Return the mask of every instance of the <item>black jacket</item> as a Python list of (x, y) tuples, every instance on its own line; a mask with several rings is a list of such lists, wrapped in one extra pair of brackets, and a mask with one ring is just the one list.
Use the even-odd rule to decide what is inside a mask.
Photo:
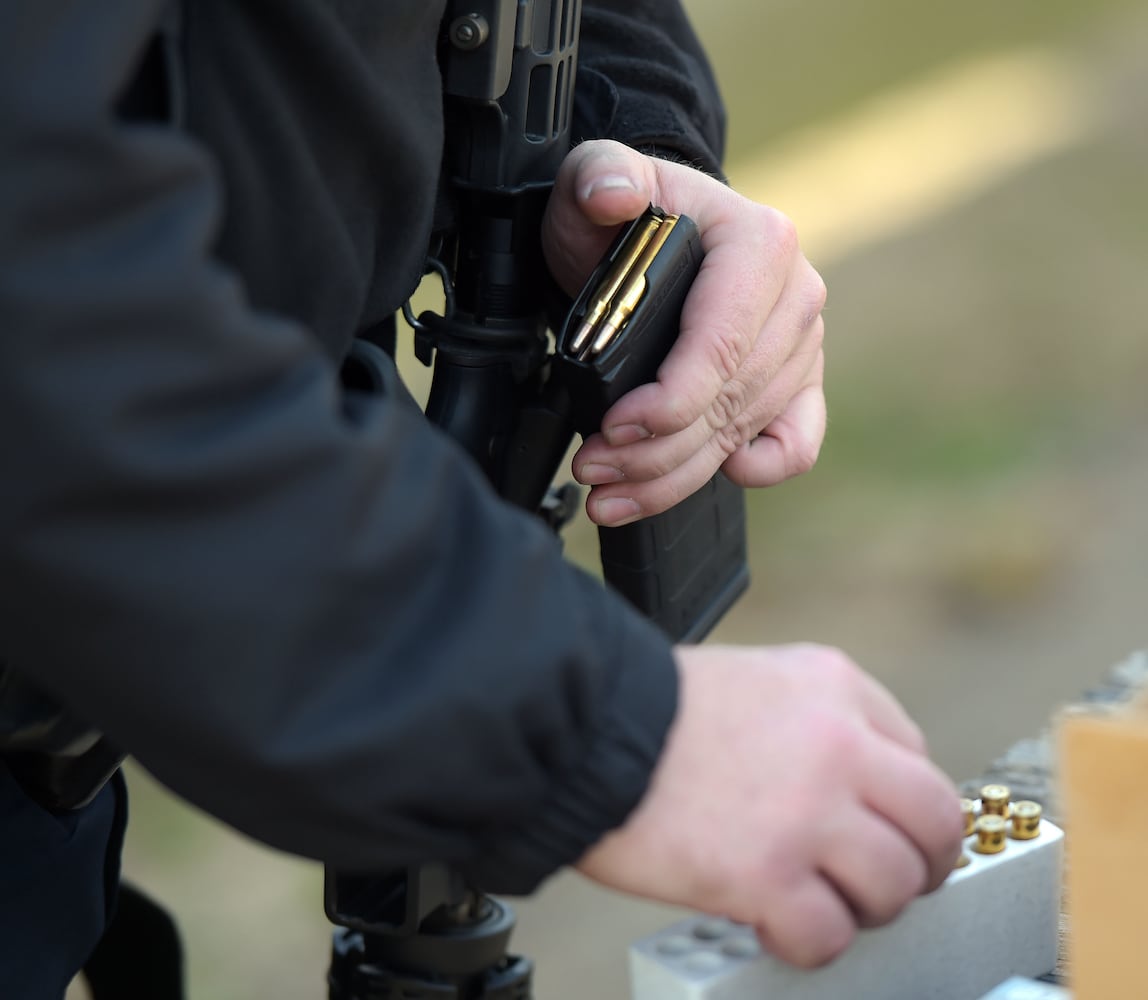
[[(590, 577), (566, 564), (549, 530), (498, 500), (462, 453), (395, 393), (370, 398), (342, 392), (336, 370), (355, 335), (390, 316), (417, 284), (431, 227), (444, 132), (435, 43), (443, 0), (186, 0), (178, 32), (163, 0), (7, 0), (0, 8), (0, 644), (8, 675), (104, 732), (180, 795), (263, 842), (345, 868), (382, 871), (431, 858), (456, 865), (483, 889), (524, 892), (623, 820), (643, 792), (676, 705), (675, 675), (666, 641)], [(576, 136), (612, 136), (717, 171), (723, 125), (711, 75), (682, 14), (673, 3), (619, 1), (586, 3)]]

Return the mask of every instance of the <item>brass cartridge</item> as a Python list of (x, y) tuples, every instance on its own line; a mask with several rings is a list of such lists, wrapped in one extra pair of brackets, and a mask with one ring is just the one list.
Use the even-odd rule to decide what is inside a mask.
[(1042, 808), (1038, 803), (1026, 800), (1016, 802), (1012, 806), (1012, 826), (1011, 835), (1014, 839), (1021, 840), (1035, 839), (1040, 833), (1040, 825), (1042, 814)]
[(1009, 815), (1009, 804), (1011, 792), (1008, 786), (997, 784), (984, 785), (981, 791), (981, 807), (982, 815), (998, 815), (1007, 819)]
[(981, 854), (994, 854), (1003, 851), (1006, 845), (1007, 822), (1004, 817), (996, 814), (983, 815), (977, 820), (975, 828), (977, 840), (972, 849)]
[(633, 314), (648, 288), (646, 274), (654, 258), (665, 244), (678, 219), (677, 215), (668, 215), (660, 220), (660, 225), (644, 241), (632, 258), (629, 268), (611, 297), (605, 313), (596, 327), (589, 330), (594, 336), (589, 348), (589, 355), (596, 355), (605, 350)]
[(972, 799), (966, 798), (962, 798), (960, 802), (964, 823), (964, 836), (971, 836), (974, 832), (974, 828), (977, 816), (976, 804)]
[(626, 281), (643, 262), (643, 254), (663, 224), (664, 216), (651, 214), (630, 237), (628, 241), (599, 283), (592, 305), (569, 346), (572, 354), (579, 355), (591, 344), (591, 336), (609, 313), (615, 297)]

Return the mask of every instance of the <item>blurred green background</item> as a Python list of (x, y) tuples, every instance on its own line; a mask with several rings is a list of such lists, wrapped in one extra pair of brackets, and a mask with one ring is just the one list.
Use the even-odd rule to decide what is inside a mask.
[[(753, 587), (714, 638), (721, 641), (817, 640), (842, 645), (893, 689), (923, 725), (939, 761), (956, 780), (972, 776), (1016, 738), (1035, 734), (1054, 712), (1130, 651), (1148, 644), (1146, 629), (1148, 346), (1148, 13), (1141, 0), (971, 0), (946, 6), (899, 0), (695, 0), (687, 4), (712, 56), (731, 111), (729, 170), (734, 186), (791, 214), (830, 290), (826, 316), (830, 426), (820, 464), (803, 479), (752, 496), (751, 512)], [(194, 1000), (322, 998), (328, 939), (317, 868), (268, 852), (194, 814), (133, 769), (134, 812), (125, 870), (175, 908), (185, 928)], [(625, 945), (673, 916), (562, 875), (521, 908), (516, 946), (538, 961), (537, 993), (548, 1000), (625, 997)], [(590, 544), (584, 523), (571, 535), (574, 548)]]

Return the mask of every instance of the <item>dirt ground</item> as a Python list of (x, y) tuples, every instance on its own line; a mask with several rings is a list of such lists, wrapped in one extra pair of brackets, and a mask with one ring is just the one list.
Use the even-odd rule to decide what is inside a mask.
[[(828, 280), (830, 432), (821, 463), (806, 479), (754, 499), (751, 511), (753, 588), (712, 641), (765, 642), (811, 639), (842, 645), (892, 689), (924, 727), (939, 763), (957, 780), (975, 774), (1015, 739), (1038, 732), (1054, 712), (1132, 651), (1147, 646), (1148, 396), (1148, 281), (1148, 128), (1148, 17), (1124, 9), (1057, 43), (1082, 68), (1098, 123), (1080, 142), (1022, 166), (890, 235), (852, 241), (849, 253), (817, 262)], [(174, 906), (188, 935), (193, 1000), (302, 1000), (324, 996), (327, 939), (317, 868), (267, 851), (192, 813), (133, 770), (134, 814), (125, 870)], [(560, 876), (519, 908), (515, 948), (537, 960), (537, 995), (548, 1000), (624, 1000), (626, 943), (672, 920), (673, 911), (620, 898), (572, 876)], [(698, 24), (725, 38), (728, 24)]]

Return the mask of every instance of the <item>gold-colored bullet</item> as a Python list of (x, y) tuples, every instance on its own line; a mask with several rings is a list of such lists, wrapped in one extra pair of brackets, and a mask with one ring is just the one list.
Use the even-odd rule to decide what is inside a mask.
[(623, 326), (627, 323), (646, 293), (648, 286), (646, 274), (654, 258), (665, 244), (679, 217), (675, 215), (666, 215), (659, 226), (642, 246), (634, 258), (631, 267), (610, 301), (607, 313), (596, 330), (587, 352), (591, 357), (600, 353), (606, 349)]
[(955, 863), (953, 867), (956, 870), (967, 866), (971, 863), (971, 859), (968, 854), (962, 851)]
[(1038, 803), (1026, 800), (1016, 802), (1012, 806), (1012, 828), (1011, 835), (1014, 839), (1023, 840), (1033, 839), (1039, 836), (1042, 808)]
[(996, 814), (981, 815), (975, 826), (977, 840), (973, 847), (976, 852), (983, 854), (994, 854), (1003, 851), (1006, 845), (1007, 822), (1004, 817)]
[(977, 815), (976, 808), (976, 804), (972, 799), (966, 798), (961, 798), (960, 802), (964, 824), (964, 836), (969, 836), (973, 834)]
[(608, 313), (615, 296), (641, 257), (644, 250), (662, 225), (663, 215), (652, 215), (643, 222), (640, 227), (631, 237), (628, 245), (619, 255), (601, 281), (594, 301), (570, 345), (570, 352), (577, 356), (589, 345), (591, 335)]
[(1009, 813), (1009, 802), (1011, 793), (1008, 786), (997, 784), (985, 785), (981, 790), (981, 805), (982, 815), (998, 815), (1007, 819)]

